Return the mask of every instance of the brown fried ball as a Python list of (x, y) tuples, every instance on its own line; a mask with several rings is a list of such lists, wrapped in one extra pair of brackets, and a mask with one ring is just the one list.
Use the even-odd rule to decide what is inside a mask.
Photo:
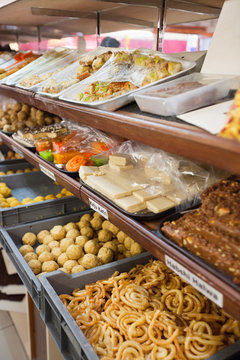
[(84, 271), (86, 269), (81, 265), (77, 265), (73, 267), (71, 271), (72, 274)]
[(112, 250), (114, 254), (117, 254), (118, 250), (118, 249), (117, 245), (112, 242), (114, 241), (110, 241), (106, 242), (103, 246), (108, 248)]
[(101, 218), (103, 220), (104, 219), (101, 214), (97, 213), (99, 212), (94, 212), (93, 217), (96, 218)]
[(80, 234), (79, 230), (75, 229), (73, 229), (69, 230), (66, 234), (66, 238), (72, 238), (74, 241)]
[(123, 231), (119, 231), (117, 234), (117, 238), (120, 243), (124, 243), (124, 241), (127, 236)]
[(23, 257), (24, 256), (28, 253), (33, 252), (34, 252), (34, 250), (32, 246), (28, 245), (24, 245), (20, 247), (19, 250)]
[(82, 257), (81, 261), (81, 265), (86, 269), (89, 269), (100, 265), (100, 262), (96, 255), (90, 254), (86, 254)]
[(64, 226), (65, 231), (68, 232), (70, 230), (74, 229), (78, 229), (77, 225), (73, 222), (70, 222)]
[(54, 240), (60, 240), (64, 238), (66, 234), (66, 232), (63, 226), (59, 225), (55, 225), (50, 231), (51, 235), (53, 236)]
[(126, 252), (126, 249), (124, 245), (123, 244), (119, 244), (117, 245), (118, 249), (118, 252), (122, 254), (124, 253), (125, 250)]
[(140, 254), (143, 250), (143, 249), (140, 244), (139, 244), (136, 242), (135, 242), (131, 245), (130, 250), (131, 255), (136, 255)]
[(71, 271), (73, 267), (78, 265), (78, 264), (76, 260), (68, 260), (64, 263), (63, 267), (69, 271), (71, 272)]
[(62, 252), (65, 252), (70, 245), (74, 244), (74, 240), (71, 238), (65, 238), (61, 240), (60, 243), (60, 248)]
[(91, 225), (89, 221), (87, 220), (81, 220), (77, 223), (76, 224), (81, 231), (81, 228), (86, 227), (91, 227)]
[[(30, 111), (30, 106), (26, 104), (22, 104), (22, 106), (21, 110), (27, 113), (28, 115)], [(15, 110), (18, 111), (20, 110)]]
[(52, 248), (59, 247), (60, 247), (60, 242), (55, 240), (53, 241), (52, 241), (47, 245), (49, 246), (52, 251), (54, 249)]
[(85, 244), (88, 240), (89, 239), (85, 236), (79, 235), (81, 236), (78, 236), (75, 240), (75, 244), (78, 245), (79, 245), (83, 248)]
[(28, 264), (34, 273), (35, 274), (39, 274), (42, 270), (42, 265), (40, 261), (38, 260), (33, 260), (35, 259), (31, 260), (28, 263)]
[(131, 252), (127, 250), (122, 254), (127, 258), (128, 258), (132, 256)]
[(112, 233), (108, 230), (103, 229), (99, 231), (98, 234), (98, 240), (101, 242), (106, 242), (111, 241), (112, 237)]
[(61, 267), (57, 270), (60, 270), (68, 274), (70, 274), (70, 271), (69, 271), (63, 267)]
[(57, 270), (59, 267), (57, 263), (55, 261), (51, 260), (49, 261), (47, 261), (42, 264), (42, 271), (45, 272), (51, 272)]
[(83, 257), (83, 251), (81, 247), (82, 246), (77, 245), (73, 245), (75, 244), (71, 245), (67, 248), (66, 253), (66, 254), (70, 260), (75, 260), (79, 259), (82, 255)]
[(116, 255), (116, 260), (121, 260), (125, 258), (125, 256), (121, 253), (120, 253)]
[(39, 243), (43, 243), (43, 240), (46, 236), (50, 234), (48, 230), (44, 230), (40, 231), (37, 235), (37, 239)]
[(43, 244), (47, 245), (51, 242), (55, 240), (53, 238), (51, 234), (50, 236), (50, 232), (49, 234), (45, 236), (43, 240)]
[(84, 226), (86, 227), (82, 227), (80, 231), (81, 233), (81, 235), (86, 236), (89, 238), (87, 239), (92, 239), (94, 235), (94, 233), (91, 227)]
[(47, 125), (51, 125), (53, 122), (53, 118), (50, 116), (45, 116), (44, 119), (44, 123)]
[(80, 219), (80, 221), (85, 221), (85, 220), (90, 222), (92, 219), (92, 215), (88, 213), (86, 214), (84, 214)]
[(98, 257), (101, 262), (101, 263), (105, 264), (110, 262), (113, 261), (114, 255), (113, 251), (110, 249), (106, 247), (101, 247), (99, 251), (97, 257), (98, 255)]
[(57, 258), (57, 263), (58, 261), (59, 265), (63, 266), (65, 262), (69, 260), (65, 252), (63, 253)]
[(49, 246), (47, 245), (42, 244), (40, 245), (36, 248), (36, 252), (38, 256), (43, 252), (45, 251), (50, 252), (51, 250)]
[(20, 103), (16, 103), (15, 105), (14, 103), (13, 109), (17, 112), (21, 111), (22, 107), (22, 104)]
[(60, 248), (61, 247), (54, 247), (51, 252), (51, 253), (53, 256), (53, 260), (57, 261), (58, 257), (62, 254), (62, 252)]
[(131, 245), (135, 243), (133, 239), (127, 236), (124, 241), (124, 245), (128, 251), (129, 249), (130, 251)]
[(85, 253), (88, 253), (96, 255), (98, 253), (99, 249), (99, 244), (96, 240), (92, 239), (92, 240), (87, 241), (84, 246), (84, 249)]
[(100, 230), (102, 227), (102, 222), (103, 222), (101, 218), (98, 217), (96, 218), (97, 217), (93, 218), (90, 222), (91, 225), (94, 230)]
[(29, 252), (25, 254), (24, 259), (27, 263), (28, 262), (31, 260), (37, 260), (38, 258), (37, 254), (33, 252)]
[(45, 252), (43, 252), (39, 255), (38, 260), (42, 263), (49, 261), (54, 260), (54, 256), (49, 252), (43, 251)]
[(17, 113), (17, 117), (19, 121), (23, 121), (27, 119), (28, 115), (25, 111), (21, 111)]

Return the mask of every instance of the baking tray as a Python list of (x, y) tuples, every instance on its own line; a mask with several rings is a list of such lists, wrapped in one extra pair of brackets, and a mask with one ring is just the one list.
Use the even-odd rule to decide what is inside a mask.
[[(71, 315), (63, 304), (59, 297), (60, 294), (66, 293), (70, 294), (76, 288), (82, 288), (86, 285), (111, 276), (115, 271), (124, 272), (128, 271), (138, 264), (145, 264), (153, 257), (148, 253), (144, 253), (133, 257), (125, 259), (93, 269), (87, 270), (82, 273), (72, 275), (68, 275), (59, 271), (41, 276), (42, 294), (42, 301), (41, 310), (43, 319), (63, 355), (65, 360), (99, 360), (97, 355)], [(206, 360), (239, 360), (240, 356), (240, 341), (217, 353)]]
[[(126, 215), (140, 221), (147, 221), (156, 220), (171, 214), (175, 214), (179, 209), (181, 206), (181, 210), (183, 208), (188, 208), (191, 206), (190, 202), (183, 203), (179, 205), (173, 207), (165, 211), (159, 213), (155, 213), (145, 210), (140, 211), (135, 213), (131, 213), (123, 209), (110, 199), (105, 196), (88, 185), (81, 179), (80, 180), (80, 184), (84, 187), (85, 187), (93, 193)], [(195, 204), (199, 203), (200, 205), (200, 200), (196, 199)]]
[(88, 209), (74, 214), (69, 214), (55, 217), (48, 219), (37, 221), (27, 224), (18, 225), (4, 229), (0, 229), (0, 241), (4, 249), (16, 268), (17, 272), (32, 298), (37, 308), (41, 311), (41, 288), (39, 280), (36, 276), (32, 271), (18, 249), (22, 246), (21, 237), (27, 232), (32, 232), (37, 233), (44, 229), (48, 230), (57, 225), (63, 225), (69, 222), (74, 222), (78, 221), (81, 216), (86, 213), (92, 213), (92, 210)]
[(78, 170), (77, 172), (72, 172), (68, 171), (63, 168), (63, 169), (57, 166), (57, 164), (53, 162), (48, 161), (40, 156), (38, 155), (40, 154), (36, 153), (34, 154), (38, 157), (42, 160), (43, 160), (48, 164), (52, 166), (61, 172), (62, 172), (71, 177), (75, 177), (74, 178), (79, 176)]
[[(61, 198), (43, 201), (31, 204), (21, 205), (11, 208), (0, 208), (0, 226), (4, 227), (22, 223), (27, 223), (33, 221), (40, 220), (67, 213), (72, 213), (84, 210), (88, 207), (84, 203), (74, 196), (70, 196)], [(0, 182), (6, 183), (12, 191), (11, 196), (15, 197), (20, 201), (27, 197), (34, 198), (40, 195), (45, 196), (48, 194), (53, 194), (55, 195), (61, 191), (62, 187), (57, 185), (50, 179), (40, 172), (31, 172), (33, 173), (16, 174), (9, 176), (0, 176)]]
[[(33, 169), (35, 167), (26, 161), (19, 159), (22, 161), (15, 163), (12, 160), (4, 161), (6, 163), (7, 161), (7, 164), (2, 164), (2, 162), (0, 162), (0, 171), (2, 171), (6, 172), (11, 170), (15, 172), (14, 173), (15, 174), (10, 175), (4, 175), (6, 176), (10, 176), (15, 175), (16, 170), (23, 170), (27, 168)], [(17, 159), (16, 161), (18, 161)], [(3, 176), (2, 174), (1, 176)]]
[(180, 253), (189, 258), (199, 265), (203, 268), (204, 268), (209, 272), (213, 274), (232, 287), (238, 291), (240, 291), (240, 285), (233, 283), (232, 278), (220, 270), (198, 256), (190, 251), (186, 249), (181, 247), (173, 241), (165, 236), (161, 230), (161, 228), (166, 221), (173, 221), (178, 219), (184, 215), (185, 214), (199, 207), (200, 206), (196, 206), (188, 209), (188, 210), (176, 212), (167, 216), (161, 220), (157, 228), (157, 232), (156, 233), (162, 240), (175, 249)]
[[(121, 95), (114, 98), (103, 101), (95, 101), (94, 103), (90, 103), (79, 101), (74, 99), (79, 93), (84, 92), (86, 88), (89, 84), (99, 80), (98, 75), (92, 75), (90, 83), (88, 78), (66, 90), (59, 96), (59, 99), (77, 104), (86, 105), (90, 107), (96, 108), (107, 111), (113, 111), (121, 107), (134, 101), (134, 94), (141, 90), (146, 89), (154, 85), (162, 83), (179, 77), (193, 71), (197, 63), (188, 61), (172, 56), (157, 52), (150, 51), (149, 49), (142, 49), (142, 52), (146, 54), (152, 53), (152, 54), (161, 56), (163, 58), (170, 61), (177, 61), (183, 64), (183, 70), (175, 74), (162, 79), (142, 87), (136, 90), (131, 91), (126, 94)], [(100, 68), (99, 74), (105, 71), (103, 68), (102, 72)]]
[[(19, 158), (21, 159), (8, 160), (4, 160), (0, 161), (0, 164), (3, 165), (19, 163), (25, 162), (27, 161), (23, 159), (25, 158)], [(8, 151), (12, 151), (14, 152), (13, 150), (6, 145), (5, 144), (1, 144), (3, 145), (0, 145), (0, 151), (3, 155), (7, 154)]]

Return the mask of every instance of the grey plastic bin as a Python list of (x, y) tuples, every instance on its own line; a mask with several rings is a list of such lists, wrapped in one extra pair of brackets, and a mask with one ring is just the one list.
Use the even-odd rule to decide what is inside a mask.
[[(2, 171), (6, 172), (13, 169), (14, 173), (18, 170), (23, 170), (27, 168), (33, 169), (33, 165), (32, 165), (26, 161), (22, 160), (18, 161), (19, 160), (7, 160), (9, 161), (0, 162), (0, 171)], [(6, 176), (10, 176), (15, 175), (13, 174), (11, 175), (4, 175)], [(18, 162), (13, 162), (16, 161)]]
[[(73, 195), (68, 197), (43, 201), (31, 204), (21, 205), (11, 208), (0, 208), (0, 226), (5, 227), (43, 219), (74, 212), (86, 210), (89, 207)], [(45, 196), (48, 194), (53, 194), (55, 195), (61, 191), (62, 187), (57, 185), (50, 179), (40, 172), (32, 172), (30, 173), (18, 174), (0, 177), (0, 182), (6, 183), (12, 191), (12, 196), (14, 196), (21, 201), (27, 197), (34, 198), (40, 195)]]
[(21, 239), (23, 235), (27, 232), (32, 232), (37, 233), (44, 229), (50, 230), (53, 226), (58, 225), (63, 225), (69, 222), (77, 222), (83, 214), (92, 212), (92, 210), (88, 210), (72, 214), (61, 216), (56, 217), (49, 219), (39, 221), (7, 228), (5, 229), (0, 229), (0, 241), (4, 249), (16, 268), (17, 272), (32, 298), (37, 308), (41, 311), (41, 288), (40, 283), (36, 276), (32, 271), (28, 265), (19, 251), (19, 249), (22, 245)]
[[(83, 288), (85, 285), (110, 276), (117, 270), (121, 272), (129, 271), (133, 267), (138, 264), (146, 264), (152, 256), (148, 253), (144, 253), (133, 257), (125, 259), (93, 269), (87, 270), (81, 273), (70, 275), (58, 271), (44, 275), (40, 278), (42, 287), (42, 317), (63, 355), (65, 360), (99, 360), (99, 359), (87, 339), (79, 328), (77, 324), (61, 301), (58, 295), (65, 293), (71, 294), (72, 290), (76, 288)], [(240, 360), (240, 341), (213, 355), (208, 360)]]

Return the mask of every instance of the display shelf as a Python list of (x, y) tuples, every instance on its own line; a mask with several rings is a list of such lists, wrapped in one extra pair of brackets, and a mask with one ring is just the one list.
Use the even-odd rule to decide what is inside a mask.
[(223, 305), (224, 309), (236, 318), (240, 320), (240, 292), (238, 287), (224, 278), (221, 273), (215, 270), (200, 260), (198, 262), (195, 258), (182, 253), (182, 252), (166, 243), (157, 236), (155, 231), (157, 227), (158, 222), (141, 223), (124, 214), (120, 211), (87, 188), (83, 185), (80, 185), (79, 181), (71, 178), (46, 162), (35, 154), (19, 144), (7, 135), (0, 133), (0, 137), (8, 146), (22, 155), (31, 163), (39, 168), (49, 176), (51, 177), (54, 175), (57, 182), (64, 186), (76, 196), (80, 198), (87, 204), (101, 213), (119, 228), (130, 236), (155, 256), (165, 262), (167, 262), (166, 256), (175, 261), (189, 272), (196, 275), (199, 279), (203, 280), (205, 284), (209, 284), (214, 289), (220, 292), (223, 298)]
[(210, 134), (193, 126), (185, 124), (183, 122), (167, 120), (158, 116), (152, 116), (141, 113), (134, 107), (129, 106), (114, 112), (109, 112), (78, 105), (42, 96), (28, 91), (13, 87), (0, 84), (0, 93), (37, 107), (39, 109), (53, 113), (61, 117), (67, 118), (111, 133), (117, 135), (132, 139), (157, 148), (195, 160), (204, 162), (227, 170), (233, 173), (240, 174), (240, 164), (239, 160), (240, 152), (240, 143), (234, 140), (221, 138)]

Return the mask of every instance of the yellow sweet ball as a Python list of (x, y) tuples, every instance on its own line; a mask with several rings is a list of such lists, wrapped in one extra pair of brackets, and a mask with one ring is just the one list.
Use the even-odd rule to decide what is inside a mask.
[(67, 190), (66, 192), (66, 196), (73, 196), (73, 192), (72, 194), (71, 192)]
[(17, 200), (16, 197), (10, 197), (6, 199), (7, 203), (9, 203), (9, 204), (13, 201)]
[(1, 202), (0, 205), (2, 208), (8, 208), (11, 206), (6, 202)]
[(74, 244), (74, 240), (71, 238), (65, 238), (61, 240), (60, 243), (60, 248), (62, 252), (65, 252), (70, 245)]
[(50, 231), (51, 235), (53, 236), (54, 240), (60, 240), (64, 238), (66, 233), (66, 232), (63, 226), (59, 225), (55, 225)]
[(13, 201), (10, 203), (10, 207), (14, 207), (19, 206), (21, 205), (20, 201), (16, 200), (14, 201)]
[(23, 170), (19, 169), (16, 171), (16, 174), (23, 173)]
[(1, 171), (0, 172), (0, 176), (4, 176), (5, 174), (5, 172)]
[(39, 243), (43, 243), (44, 238), (48, 235), (50, 234), (48, 230), (41, 230), (37, 235), (37, 239)]
[(42, 242), (43, 244), (48, 245), (53, 241), (55, 240), (53, 238), (51, 234), (50, 236), (50, 232), (49, 234), (45, 236)]
[(70, 274), (70, 271), (64, 268), (65, 267), (61, 267), (57, 270), (60, 270), (68, 274)]
[(80, 234), (79, 230), (75, 229), (73, 229), (69, 230), (66, 234), (66, 238), (72, 238), (74, 241)]
[(65, 252), (61, 254), (57, 259), (58, 264), (61, 266), (63, 266), (65, 262), (69, 260)]
[(74, 266), (71, 270), (71, 272), (72, 274), (84, 271), (86, 269), (81, 265), (78, 265)]
[(25, 170), (24, 168), (24, 173), (28, 173), (32, 171), (31, 170), (30, 168), (26, 168)]
[(48, 242), (48, 246), (49, 246), (51, 250), (56, 247), (60, 247), (60, 245), (59, 241), (54, 240), (52, 241), (49, 243)]
[(34, 246), (37, 240), (37, 238), (35, 234), (31, 232), (28, 232), (24, 234), (22, 238), (22, 242), (25, 246), (26, 245)]
[(65, 188), (64, 187), (61, 191), (62, 196), (63, 195), (66, 195), (67, 189)]
[(33, 252), (29, 252), (24, 255), (24, 259), (27, 263), (28, 262), (31, 260), (37, 260), (38, 258), (37, 254)]
[(73, 267), (78, 265), (78, 264), (76, 260), (68, 260), (64, 263), (63, 267), (69, 271), (71, 272), (71, 271)]
[(56, 195), (56, 198), (63, 198), (65, 196), (63, 194), (59, 193)]
[(58, 247), (54, 247), (51, 252), (51, 253), (53, 256), (53, 260), (57, 261), (58, 258), (62, 253), (61, 249)]
[(45, 251), (43, 252), (39, 255), (38, 259), (41, 263), (45, 263), (43, 262), (54, 260), (54, 258), (53, 254), (52, 254), (49, 252)]
[(67, 248), (66, 253), (66, 254), (70, 260), (76, 260), (80, 258), (82, 255), (83, 257), (83, 252), (82, 248), (78, 245), (73, 245), (75, 244), (71, 245)]
[(34, 201), (38, 202), (43, 201), (46, 199), (42, 196), (38, 196), (34, 198)]
[(79, 245), (83, 248), (87, 241), (88, 241), (88, 237), (86, 236), (81, 235), (77, 237), (76, 236), (75, 243), (77, 245)]
[(47, 261), (42, 264), (42, 271), (45, 272), (51, 272), (57, 270), (59, 267), (57, 263), (53, 260), (49, 260), (51, 261)]
[(10, 170), (6, 172), (6, 175), (10, 175), (14, 174), (14, 171)]
[(38, 260), (33, 260), (35, 259), (31, 260), (28, 263), (28, 264), (34, 273), (35, 274), (39, 274), (42, 270), (42, 265), (40, 261)]
[(100, 262), (96, 255), (90, 254), (86, 254), (81, 258), (81, 262), (80, 266), (81, 264), (85, 269), (89, 269), (97, 266), (100, 265)]
[(23, 206), (24, 205), (27, 204), (32, 201), (32, 199), (28, 197), (29, 198), (24, 198), (22, 201)]
[(32, 167), (32, 171), (35, 171), (33, 172), (38, 171), (39, 171), (39, 169), (34, 167), (33, 169)]
[(85, 253), (88, 253), (96, 255), (98, 252), (100, 247), (98, 242), (96, 240), (92, 239), (90, 240), (89, 240), (85, 243), (84, 248)]
[(73, 229), (78, 229), (77, 225), (73, 222), (71, 222), (67, 223), (65, 226), (64, 224), (64, 228), (66, 231), (67, 232)]
[(46, 196), (45, 195), (45, 200), (50, 200), (55, 199), (55, 195), (51, 194), (50, 194)]
[(50, 247), (48, 245), (43, 244), (39, 245), (36, 249), (36, 252), (39, 257), (41, 253), (46, 251), (49, 252), (51, 251)]
[(32, 246), (28, 245), (24, 245), (20, 247), (19, 250), (22, 255), (23, 256), (24, 256), (28, 253), (30, 252), (34, 252), (34, 250)]
[(87, 213), (83, 215), (82, 215), (80, 219), (80, 221), (84, 221), (85, 220), (90, 222), (92, 219), (93, 218), (91, 214)]

